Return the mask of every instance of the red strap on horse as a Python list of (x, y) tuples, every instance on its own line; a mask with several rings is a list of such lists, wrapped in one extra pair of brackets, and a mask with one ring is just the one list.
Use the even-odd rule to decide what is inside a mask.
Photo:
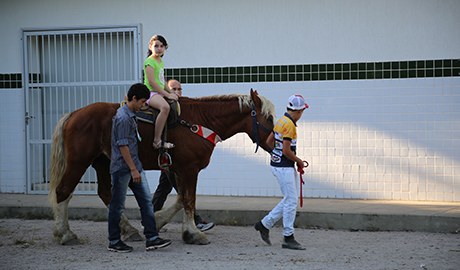
[[(299, 168), (298, 166), (297, 171), (299, 172), (300, 178), (300, 199), (300, 207), (303, 207), (303, 195), (302, 193), (303, 187), (302, 187), (305, 183), (302, 176), (304, 173), (304, 172), (303, 168)], [(309, 166), (309, 165), (307, 161), (303, 161), (305, 166), (304, 166), (305, 168)]]

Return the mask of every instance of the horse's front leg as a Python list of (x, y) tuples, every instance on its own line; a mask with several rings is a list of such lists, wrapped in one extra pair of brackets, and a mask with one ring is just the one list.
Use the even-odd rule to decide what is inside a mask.
[(194, 219), (195, 207), (197, 178), (198, 172), (192, 176), (189, 175), (190, 178), (187, 178), (187, 181), (181, 181), (181, 183), (178, 183), (180, 190), (180, 195), (183, 203), (184, 209), (183, 223), (182, 230), (182, 237), (184, 242), (188, 244), (194, 244), (205, 245), (210, 243), (204, 233), (197, 229)]
[(191, 244), (206, 245), (210, 243), (205, 234), (199, 230), (198, 230), (194, 221), (194, 209), (185, 209), (184, 213), (182, 231), (182, 237), (184, 242), (188, 244)]

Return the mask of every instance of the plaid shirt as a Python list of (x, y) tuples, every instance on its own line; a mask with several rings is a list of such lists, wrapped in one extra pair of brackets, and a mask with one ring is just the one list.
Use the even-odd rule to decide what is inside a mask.
[(142, 165), (139, 158), (138, 153), (138, 141), (137, 137), (138, 133), (137, 126), (137, 122), (134, 113), (125, 105), (117, 110), (116, 114), (112, 120), (111, 155), (110, 172), (111, 174), (121, 170), (125, 170), (130, 171), (130, 170), (123, 157), (120, 150), (119, 146), (129, 146), (129, 151), (136, 167), (139, 172), (142, 172)]

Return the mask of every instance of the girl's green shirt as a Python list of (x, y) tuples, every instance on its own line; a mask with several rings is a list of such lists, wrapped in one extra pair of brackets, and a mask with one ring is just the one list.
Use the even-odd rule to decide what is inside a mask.
[(144, 69), (143, 67), (144, 75), (144, 83), (148, 88), (151, 91), (155, 91), (151, 85), (149, 83), (146, 72), (146, 68), (147, 66), (151, 66), (154, 70), (154, 78), (156, 83), (157, 83), (163, 90), (165, 85), (164, 70), (164, 64), (162, 59), (160, 63), (155, 60), (155, 59), (151, 57), (147, 57), (147, 58), (144, 62)]

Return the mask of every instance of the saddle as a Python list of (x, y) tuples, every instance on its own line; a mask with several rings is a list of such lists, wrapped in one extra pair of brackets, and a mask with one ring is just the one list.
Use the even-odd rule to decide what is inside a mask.
[[(159, 110), (153, 108), (147, 105), (146, 105), (142, 107), (141, 108), (139, 112), (135, 112), (136, 118), (140, 121), (152, 124), (155, 124), (156, 119), (159, 113)], [(170, 106), (170, 111), (167, 120), (166, 124), (167, 128), (173, 128), (178, 125), (179, 121), (180, 111), (180, 105), (178, 101), (172, 100), (167, 100)]]
[[(176, 127), (179, 123), (180, 109), (180, 105), (178, 101), (172, 100), (167, 100), (170, 106), (170, 110), (165, 127), (162, 134), (162, 138), (165, 142), (166, 138), (167, 129)], [(154, 125), (159, 113), (159, 110), (153, 108), (147, 105), (141, 107), (140, 111), (135, 113), (137, 120), (148, 123)], [(160, 149), (158, 157), (158, 164), (161, 170), (165, 171), (169, 171), (169, 167), (172, 165), (172, 159), (166, 149)]]

